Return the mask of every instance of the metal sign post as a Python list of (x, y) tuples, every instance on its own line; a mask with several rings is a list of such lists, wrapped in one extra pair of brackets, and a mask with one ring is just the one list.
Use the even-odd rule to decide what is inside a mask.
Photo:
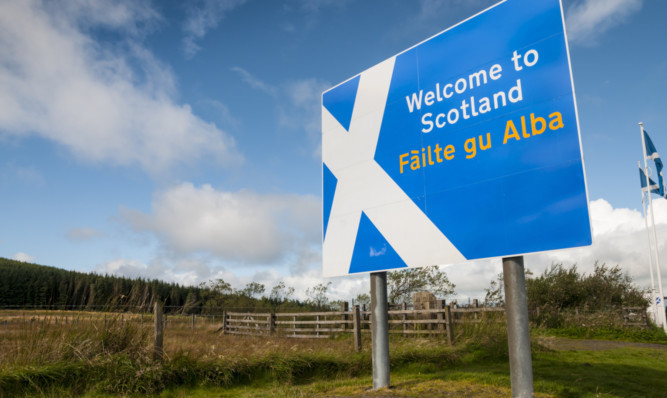
[(376, 273), (371, 273), (371, 317), (372, 351), (373, 387), (376, 390), (382, 388), (389, 387), (390, 383), (389, 349), (388, 334), (388, 311), (387, 288), (387, 272), (378, 272)]
[(505, 297), (505, 307), (508, 337), (512, 397), (533, 397), (533, 378), (528, 315), (523, 256), (503, 258), (503, 266)]

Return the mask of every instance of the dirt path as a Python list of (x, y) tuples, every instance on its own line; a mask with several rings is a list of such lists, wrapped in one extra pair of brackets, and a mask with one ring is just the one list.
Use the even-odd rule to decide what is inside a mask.
[(660, 350), (667, 350), (667, 345), (646, 343), (615, 341), (576, 339), (572, 339), (552, 337), (540, 337), (538, 340), (540, 344), (548, 348), (559, 351), (576, 350), (582, 350), (595, 351), (606, 350), (625, 347), (659, 349)]

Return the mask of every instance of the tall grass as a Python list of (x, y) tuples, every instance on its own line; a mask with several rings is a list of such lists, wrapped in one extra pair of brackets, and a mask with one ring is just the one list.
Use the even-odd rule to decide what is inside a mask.
[[(345, 378), (371, 374), (370, 336), (364, 336), (362, 352), (354, 353), (351, 335), (328, 339), (289, 339), (277, 337), (242, 337), (219, 334), (215, 325), (199, 325), (193, 331), (185, 317), (179, 323), (174, 316), (165, 331), (165, 360), (161, 363), (152, 361), (152, 323), (148, 320), (142, 325), (135, 320), (122, 322), (118, 317), (109, 316), (105, 324), (98, 314), (91, 323), (88, 314), (78, 322), (56, 323), (52, 320), (29, 323), (15, 323), (3, 336), (0, 358), (0, 397), (23, 395), (75, 395), (82, 392), (103, 393), (115, 395), (132, 394), (153, 394), (177, 386), (217, 386), (222, 387), (260, 382), (287, 384), (296, 384), (324, 378)], [(392, 366), (401, 366), (415, 362), (437, 366), (448, 366), (462, 360), (466, 354), (462, 349), (448, 346), (445, 338), (405, 338), (392, 335)], [(499, 327), (492, 323), (481, 323), (459, 336), (467, 344), (483, 345), (504, 339), (491, 337)]]
[[(152, 358), (152, 319), (147, 318), (143, 324), (136, 318), (107, 316), (106, 324), (101, 314), (86, 314), (66, 324), (61, 321), (17, 322), (3, 325), (0, 313), (0, 397), (27, 396), (74, 396), (82, 394), (136, 395), (151, 394), (178, 387), (226, 387), (265, 384), (296, 385), (322, 379), (342, 379), (371, 375), (370, 336), (364, 335), (362, 352), (354, 352), (351, 335), (328, 339), (289, 339), (271, 336), (251, 337), (220, 335), (215, 324), (200, 322), (192, 329), (188, 318), (171, 318), (165, 331), (164, 362), (155, 362)], [(399, 335), (390, 336), (392, 369), (418, 367), (437, 369), (449, 368), (463, 364), (506, 363), (508, 358), (506, 330), (503, 313), (485, 313), (478, 319), (472, 319), (455, 325), (455, 346), (449, 346), (445, 337), (405, 338)], [(535, 353), (542, 349), (534, 346)]]

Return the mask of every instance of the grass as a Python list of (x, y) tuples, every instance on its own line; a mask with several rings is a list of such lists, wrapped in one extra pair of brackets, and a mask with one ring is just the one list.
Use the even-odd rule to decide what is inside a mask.
[[(44, 322), (0, 324), (0, 397), (29, 396), (67, 396), (112, 397), (116, 396), (207, 397), (317, 397), (354, 396), (399, 397), (462, 396), (504, 397), (511, 395), (506, 336), (503, 323), (490, 319), (486, 322), (459, 326), (456, 330), (457, 346), (448, 346), (445, 340), (434, 338), (405, 338), (394, 336), (390, 339), (392, 389), (372, 392), (370, 340), (366, 336), (363, 352), (354, 353), (350, 336), (324, 340), (290, 339), (275, 337), (237, 337), (216, 333), (214, 324), (201, 323), (192, 331), (186, 318), (179, 323), (175, 316), (165, 332), (165, 361), (161, 365), (151, 359), (152, 325), (124, 321), (109, 317), (105, 328), (102, 322)], [(540, 344), (539, 340), (553, 331), (539, 330), (533, 343), (533, 365), (536, 396), (575, 397), (662, 397), (667, 388), (667, 349), (625, 348), (596, 351), (553, 351)], [(647, 340), (660, 343), (665, 336), (653, 331), (643, 335), (623, 331), (615, 334), (618, 338)]]
[[(368, 389), (373, 384), (370, 375), (349, 378), (343, 377), (319, 379), (303, 384), (290, 384), (260, 380), (253, 383), (225, 388), (204, 387), (171, 389), (163, 392), (160, 397), (346, 397), (354, 396), (377, 397), (508, 397), (511, 393), (508, 361), (482, 361), (468, 362), (464, 360), (458, 363), (449, 365), (438, 365), (426, 363), (392, 366), (391, 389), (375, 391)], [(534, 353), (533, 366), (536, 397), (662, 397), (667, 389), (666, 370), (667, 351), (631, 348), (621, 348), (607, 351), (568, 351), (564, 352), (542, 351)]]
[(638, 342), (667, 345), (667, 334), (659, 327), (652, 325), (651, 327), (645, 328), (633, 328), (608, 326), (595, 328), (596, 327), (578, 326), (569, 326), (561, 328), (537, 328), (532, 331), (539, 335), (578, 339), (595, 339), (615, 341)]

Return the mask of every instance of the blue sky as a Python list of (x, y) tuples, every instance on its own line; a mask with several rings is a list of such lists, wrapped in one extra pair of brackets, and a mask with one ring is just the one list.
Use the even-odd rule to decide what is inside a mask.
[[(0, 1), (0, 256), (82, 271), (157, 278), (191, 284), (222, 277), (238, 288), (254, 279), (270, 287), (283, 280), (303, 298), (305, 290), (321, 281), (321, 163), (320, 98), (322, 91), (496, 3), (484, 0), (401, 0), (167, 1), (73, 1), (66, 2)], [(636, 165), (642, 156), (638, 122), (643, 121), (659, 151), (667, 148), (667, 115), (664, 96), (667, 91), (666, 3), (640, 0), (563, 0), (580, 123), (595, 239), (593, 247), (526, 256), (526, 266), (539, 273), (553, 261), (575, 262), (588, 272), (595, 260), (620, 265), (645, 287), (649, 282), (646, 249)], [(498, 259), (449, 266), (446, 270), (461, 297), (478, 297), (501, 267)], [(332, 298), (350, 298), (368, 289), (367, 276), (332, 278)], [(667, 234), (667, 201), (655, 200), (658, 236)]]

